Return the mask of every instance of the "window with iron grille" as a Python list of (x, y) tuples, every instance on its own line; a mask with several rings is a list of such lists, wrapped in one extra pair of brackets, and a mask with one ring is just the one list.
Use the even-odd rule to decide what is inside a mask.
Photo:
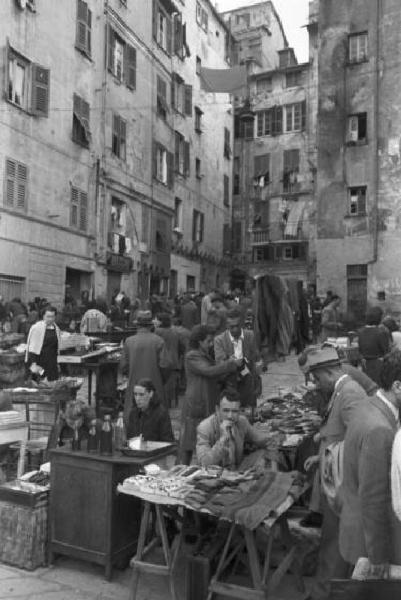
[(76, 48), (85, 54), (89, 57), (91, 56), (91, 38), (92, 16), (92, 12), (88, 7), (88, 3), (82, 0), (77, 0), (77, 12), (76, 35)]
[(354, 63), (363, 62), (368, 60), (368, 32), (359, 32), (361, 33), (350, 34), (348, 40), (348, 48), (349, 52), (348, 57), (350, 63)]
[(22, 210), (26, 210), (27, 206), (28, 170), (28, 167), (24, 164), (10, 158), (6, 158), (5, 168), (6, 172), (5, 177), (5, 184), (4, 205), (7, 207)]
[(131, 89), (136, 89), (136, 74), (137, 64), (136, 49), (127, 43), (115, 32), (113, 28), (109, 25), (108, 28), (108, 44), (107, 53), (108, 69), (118, 81), (124, 82), (127, 87)]
[(76, 94), (73, 95), (73, 116), (72, 137), (73, 141), (85, 147), (88, 147), (90, 142), (90, 129), (89, 124), (90, 108), (88, 103), (82, 98)]
[(366, 206), (367, 186), (360, 186), (358, 187), (350, 187), (348, 192), (349, 194), (349, 215), (353, 216), (357, 216), (366, 215)]
[(347, 139), (348, 144), (364, 143), (367, 139), (367, 113), (365, 112), (363, 113), (359, 113), (348, 116)]
[(126, 157), (126, 121), (116, 114), (113, 114), (112, 142), (112, 153), (119, 158), (125, 161)]
[(35, 116), (48, 117), (49, 102), (50, 70), (38, 64), (31, 62), (7, 45), (6, 95), (7, 100), (13, 104)]
[(71, 227), (78, 229), (82, 231), (87, 231), (88, 221), (88, 197), (87, 193), (75, 187), (71, 187), (71, 196), (70, 219), (70, 223)]

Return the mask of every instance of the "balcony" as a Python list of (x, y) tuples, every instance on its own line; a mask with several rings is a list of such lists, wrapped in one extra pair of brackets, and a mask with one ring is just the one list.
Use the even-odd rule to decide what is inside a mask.
[(306, 234), (302, 229), (302, 227), (298, 227), (294, 235), (285, 235), (285, 228), (281, 228), (281, 233), (277, 226), (276, 227), (254, 228), (251, 229), (251, 246), (264, 246), (267, 244), (282, 244), (288, 242), (307, 242), (308, 238)]

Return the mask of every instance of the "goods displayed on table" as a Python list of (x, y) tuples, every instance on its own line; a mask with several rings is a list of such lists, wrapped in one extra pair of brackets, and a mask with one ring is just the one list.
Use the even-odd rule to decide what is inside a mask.
[(305, 478), (296, 471), (289, 472), (267, 471), (260, 469), (249, 469), (243, 472), (235, 472), (215, 466), (205, 468), (177, 465), (168, 471), (161, 471), (156, 475), (138, 475), (128, 478), (117, 489), (122, 492), (165, 498), (166, 503), (179, 504), (198, 511), (203, 511), (214, 516), (233, 521), (243, 525), (250, 529), (254, 529), (268, 517), (273, 516), (289, 495), (298, 498), (304, 489)]
[(11, 410), (5, 411), (0, 412), (0, 428), (4, 428), (11, 427), (17, 424), (25, 423), (24, 417), (18, 411)]
[(284, 391), (283, 395), (271, 397), (267, 399), (259, 405), (257, 420), (255, 426), (265, 431), (280, 432), (286, 436), (283, 442), (283, 446), (297, 445), (305, 436), (312, 435), (318, 431), (321, 423), (321, 418), (318, 414), (313, 405), (310, 394), (306, 393), (301, 393), (293, 390), (291, 391)]
[(24, 362), (26, 345), (21, 343), (24, 339), (24, 335), (15, 333), (0, 333), (0, 387), (8, 386), (11, 384), (15, 384), (22, 383), (25, 377), (25, 369)]

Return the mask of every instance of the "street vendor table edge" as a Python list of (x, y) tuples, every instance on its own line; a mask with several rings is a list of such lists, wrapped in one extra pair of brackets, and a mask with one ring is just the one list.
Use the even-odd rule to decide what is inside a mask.
[(58, 448), (50, 451), (51, 469), (49, 524), (49, 562), (53, 562), (56, 555), (65, 555), (92, 562), (104, 566), (106, 579), (110, 580), (113, 565), (126, 563), (135, 553), (139, 530), (140, 510), (140, 500), (128, 499), (117, 493), (117, 486), (126, 478), (138, 473), (139, 468), (144, 465), (164, 458), (176, 452), (175, 446), (171, 446), (156, 456), (141, 458), (123, 456), (116, 452), (112, 456), (92, 454), (82, 451), (73, 451), (67, 448)]

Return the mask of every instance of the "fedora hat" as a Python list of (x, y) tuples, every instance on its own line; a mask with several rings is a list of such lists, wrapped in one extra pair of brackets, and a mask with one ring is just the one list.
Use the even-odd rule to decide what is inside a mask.
[(316, 347), (312, 347), (303, 351), (301, 355), (298, 358), (298, 363), (302, 372), (306, 374), (320, 368), (340, 365), (340, 359), (335, 348), (331, 347), (326, 347), (322, 348)]

